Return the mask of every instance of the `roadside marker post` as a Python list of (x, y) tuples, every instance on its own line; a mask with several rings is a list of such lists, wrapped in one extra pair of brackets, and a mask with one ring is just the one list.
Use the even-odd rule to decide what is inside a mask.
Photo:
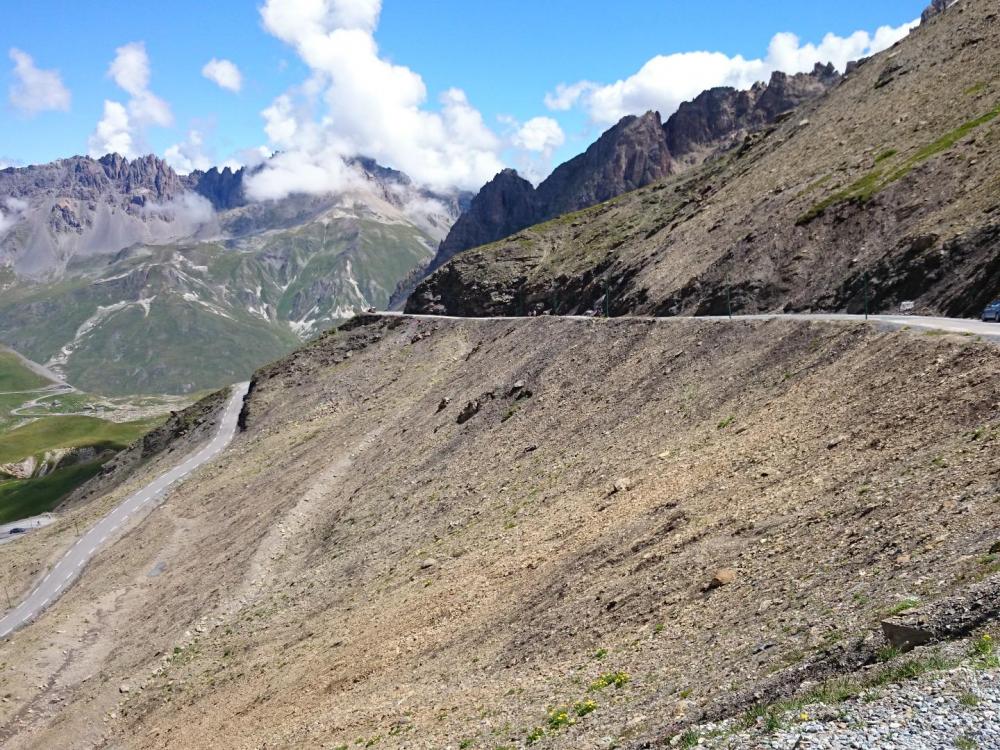
[(867, 321), (869, 317), (869, 274), (867, 269), (864, 274), (864, 297), (865, 319)]

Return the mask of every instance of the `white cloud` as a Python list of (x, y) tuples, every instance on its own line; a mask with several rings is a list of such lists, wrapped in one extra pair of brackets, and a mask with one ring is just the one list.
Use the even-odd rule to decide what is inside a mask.
[(136, 97), (147, 90), (151, 76), (150, 65), (144, 42), (133, 42), (117, 48), (115, 58), (110, 65), (108, 73), (118, 86), (128, 93)]
[(193, 171), (198, 170), (206, 171), (213, 166), (213, 161), (206, 153), (204, 147), (204, 140), (200, 131), (192, 129), (188, 134), (187, 140), (183, 143), (175, 144), (167, 148), (164, 154), (164, 159), (180, 174), (188, 174)]
[(109, 153), (118, 153), (127, 158), (134, 158), (143, 145), (143, 130), (151, 126), (168, 127), (173, 124), (173, 116), (169, 105), (150, 90), (151, 68), (145, 45), (141, 42), (133, 42), (118, 48), (114, 59), (109, 67), (108, 74), (118, 86), (131, 96), (127, 104), (106, 100), (104, 104), (104, 115), (89, 140), (89, 154), (96, 157)]
[(565, 144), (565, 134), (557, 121), (548, 117), (536, 117), (529, 120), (520, 127), (512, 139), (514, 144), (528, 151), (542, 153), (549, 152)]
[(224, 89), (234, 92), (239, 92), (242, 87), (242, 74), (238, 67), (230, 60), (213, 58), (202, 68), (202, 75)]
[(22, 215), (28, 207), (28, 202), (12, 197), (8, 197), (4, 202), (4, 209), (0, 210), (0, 236), (3, 235), (20, 221)]
[(486, 124), (461, 90), (451, 89), (441, 94), (437, 110), (428, 107), (428, 91), (420, 74), (381, 57), (374, 37), (381, 7), (380, 0), (268, 0), (260, 10), (265, 29), (294, 48), (313, 74), (302, 86), (277, 98), (262, 114), (270, 145), (280, 152), (248, 185), (251, 196), (335, 189), (339, 181), (349, 179), (349, 172), (335, 166), (346, 156), (365, 155), (403, 171), (422, 184), (440, 188), (455, 186), (477, 188), (504, 166), (498, 154), (505, 144)]
[(9, 89), (9, 100), (14, 107), (30, 116), (46, 111), (69, 111), (71, 103), (71, 94), (62, 82), (60, 74), (57, 70), (45, 70), (37, 68), (32, 57), (15, 47), (9, 50), (9, 58), (14, 62), (13, 81)]
[(630, 77), (606, 85), (585, 81), (559, 85), (544, 98), (549, 110), (563, 111), (582, 106), (594, 122), (603, 125), (614, 123), (627, 114), (640, 114), (649, 110), (658, 110), (666, 118), (683, 102), (692, 99), (705, 90), (717, 86), (748, 87), (757, 81), (767, 79), (775, 70), (791, 74), (811, 70), (816, 62), (831, 62), (842, 71), (848, 62), (883, 50), (902, 38), (919, 23), (918, 19), (898, 27), (882, 26), (873, 33), (858, 31), (845, 38), (828, 33), (819, 44), (802, 43), (795, 34), (777, 33), (771, 40), (766, 57), (759, 59), (746, 59), (741, 56), (730, 57), (722, 53), (702, 51), (655, 56)]
[(134, 150), (134, 145), (131, 122), (125, 106), (118, 102), (105, 100), (104, 104), (103, 117), (99, 122), (94, 133), (90, 137), (88, 144), (88, 152), (92, 157), (97, 158), (109, 153), (117, 153), (127, 158), (133, 158), (137, 155)]

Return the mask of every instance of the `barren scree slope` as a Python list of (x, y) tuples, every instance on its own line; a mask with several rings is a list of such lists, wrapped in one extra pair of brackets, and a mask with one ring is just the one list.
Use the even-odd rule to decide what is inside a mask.
[[(928, 602), (988, 577), (983, 555), (996, 540), (1000, 351), (969, 337), (879, 332), (862, 324), (605, 320), (573, 321), (538, 318), (520, 321), (359, 320), (257, 374), (244, 417), (247, 430), (219, 460), (199, 471), (139, 528), (97, 558), (75, 587), (39, 621), (0, 646), (0, 739), (7, 748), (93, 747), (142, 748), (353, 747), (358, 740), (385, 748), (524, 747), (551, 707), (592, 699), (597, 708), (570, 727), (546, 732), (545, 748), (638, 747), (778, 682), (798, 684), (809, 664), (873, 650), (880, 616), (909, 596)], [(719, 569), (732, 569), (726, 585), (706, 589)], [(622, 685), (588, 690), (600, 678)]]

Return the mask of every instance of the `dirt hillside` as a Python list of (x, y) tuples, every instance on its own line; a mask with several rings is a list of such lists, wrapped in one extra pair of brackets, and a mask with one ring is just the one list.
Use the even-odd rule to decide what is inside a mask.
[[(524, 748), (658, 747), (688, 722), (734, 710), (766, 693), (869, 658), (882, 646), (878, 620), (912, 600), (931, 602), (991, 578), (1000, 482), (1000, 350), (971, 338), (878, 331), (865, 324), (537, 319), (518, 321), (361, 320), (257, 374), (244, 417), (246, 430), (217, 462), (199, 471), (139, 528), (97, 558), (78, 584), (37, 623), (0, 645), (0, 740), (6, 748)], [(0, 563), (16, 552), (0, 546)]]

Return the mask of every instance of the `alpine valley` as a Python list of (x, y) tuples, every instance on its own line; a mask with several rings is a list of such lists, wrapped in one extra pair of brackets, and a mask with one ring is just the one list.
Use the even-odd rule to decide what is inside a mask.
[(107, 395), (143, 393), (183, 394), (220, 386), (248, 376), (255, 368), (289, 352), (311, 336), (369, 306), (384, 307), (399, 280), (430, 258), (467, 201), (464, 193), (438, 194), (416, 187), (407, 176), (366, 159), (351, 161), (352, 187), (335, 195), (294, 195), (281, 200), (251, 202), (246, 195), (247, 170), (214, 169), (181, 176), (162, 160), (149, 156), (130, 161), (114, 154), (98, 159), (75, 157), (44, 165), (0, 170), (0, 207), (11, 226), (0, 239), (0, 340), (82, 389)]

